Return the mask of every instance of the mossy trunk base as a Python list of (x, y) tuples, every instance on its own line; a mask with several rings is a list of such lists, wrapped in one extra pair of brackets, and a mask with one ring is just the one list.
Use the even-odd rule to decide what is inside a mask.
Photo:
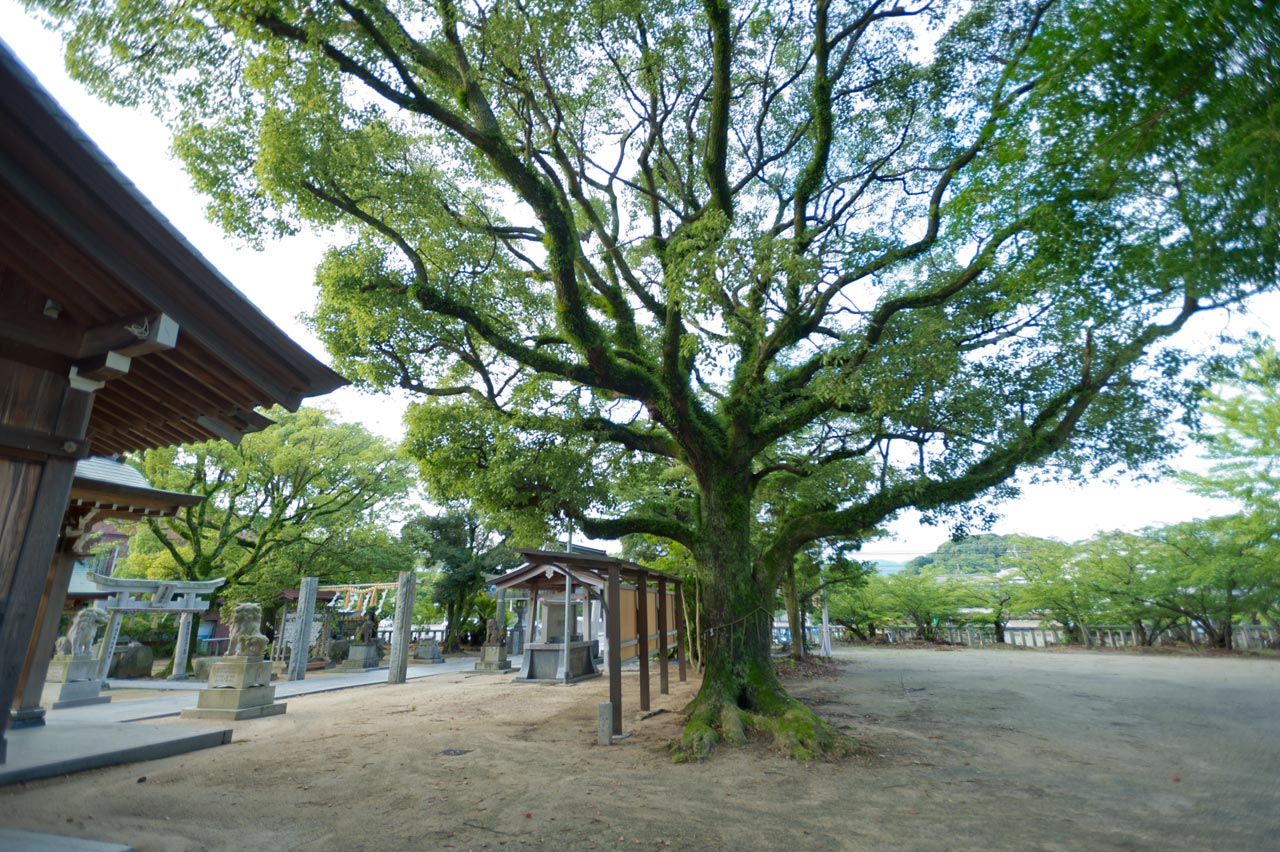
[(743, 676), (714, 676), (709, 672), (698, 695), (686, 710), (688, 717), (681, 739), (671, 747), (675, 762), (699, 761), (707, 757), (721, 743), (741, 748), (754, 738), (765, 740), (793, 759), (804, 761), (849, 756), (858, 747), (854, 740), (831, 726), (804, 704), (788, 694), (767, 661), (762, 665), (751, 665)]

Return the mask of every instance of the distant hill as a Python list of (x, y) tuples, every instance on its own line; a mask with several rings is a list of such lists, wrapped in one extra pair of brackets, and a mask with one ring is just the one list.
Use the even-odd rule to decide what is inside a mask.
[(905, 570), (910, 573), (918, 573), (922, 571), (940, 571), (950, 574), (993, 574), (1011, 566), (1000, 560), (1007, 554), (1016, 555), (1021, 543), (1023, 552), (1027, 551), (1027, 545), (1042, 540), (1031, 536), (982, 534), (967, 537), (958, 541), (945, 542), (933, 553), (915, 558), (906, 564)]

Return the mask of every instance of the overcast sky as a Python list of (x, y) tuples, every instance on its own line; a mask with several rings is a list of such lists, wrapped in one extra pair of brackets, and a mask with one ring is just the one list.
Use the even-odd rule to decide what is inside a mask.
[[(67, 78), (63, 68), (60, 39), (26, 17), (16, 0), (0, 0), (0, 36), (62, 106), (133, 182), (214, 265), (272, 319), (323, 361), (328, 355), (299, 319), (315, 302), (312, 274), (326, 243), (321, 236), (303, 235), (272, 243), (260, 253), (232, 240), (205, 219), (202, 199), (195, 194), (185, 173), (168, 155), (169, 137), (165, 128), (148, 113), (104, 106)], [(1146, 526), (1229, 512), (1233, 506), (1194, 496), (1173, 479), (1143, 482), (1122, 474), (1111, 481), (1080, 485), (1028, 485), (1020, 499), (1001, 507), (1002, 518), (992, 532), (1028, 534), (1074, 541), (1111, 529), (1135, 530)], [(361, 422), (377, 433), (398, 440), (402, 435), (403, 397), (371, 396), (345, 389), (313, 402), (332, 409), (340, 419)], [(930, 551), (949, 537), (947, 528), (922, 526), (915, 515), (907, 515), (891, 526), (895, 537), (869, 543), (863, 552), (870, 558), (902, 560)], [(1232, 330), (1255, 329), (1275, 337), (1280, 329), (1280, 298), (1268, 298), (1235, 315), (1200, 316), (1188, 332), (1207, 347), (1230, 322)], [(1189, 454), (1175, 463), (1184, 466), (1197, 466)]]

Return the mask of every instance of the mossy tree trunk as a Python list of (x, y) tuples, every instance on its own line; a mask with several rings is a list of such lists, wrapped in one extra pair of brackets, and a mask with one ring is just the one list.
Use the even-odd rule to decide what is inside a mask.
[(704, 668), (702, 687), (688, 709), (689, 717), (676, 753), (677, 760), (701, 759), (720, 742), (743, 746), (752, 732), (768, 736), (793, 757), (803, 759), (849, 752), (853, 743), (788, 694), (778, 678), (770, 655), (772, 622), (778, 579), (770, 576), (753, 560), (751, 544), (752, 503), (748, 477), (737, 473), (724, 473), (705, 489), (700, 503), (703, 544), (695, 553), (702, 575), (702, 645)]

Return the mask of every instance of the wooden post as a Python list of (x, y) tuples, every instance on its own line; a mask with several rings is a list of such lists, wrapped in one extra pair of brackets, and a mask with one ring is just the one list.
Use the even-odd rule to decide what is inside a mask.
[[(7, 746), (4, 734), (26, 659), (26, 653), (35, 631), (40, 599), (57, 546), (59, 529), (68, 504), (77, 455), (81, 454), (93, 403), (93, 391), (102, 386), (100, 382), (85, 382), (5, 360), (0, 365), (7, 384), (0, 392), (0, 764), (6, 760)], [(67, 455), (40, 452), (39, 461), (21, 451), (22, 436), (32, 431), (49, 437), (51, 447), (60, 447)]]
[(318, 582), (318, 577), (304, 577), (300, 586), (295, 619), (297, 626), (293, 648), (288, 663), (288, 681), (304, 680), (309, 659), (310, 629), (312, 625)]
[(563, 682), (568, 683), (572, 678), (571, 672), (570, 647), (573, 626), (572, 609), (572, 576), (566, 568), (565, 573), (565, 583), (564, 620), (562, 632), (562, 666)]
[(620, 644), (620, 573), (617, 565), (610, 565), (608, 572), (606, 623), (606, 633), (608, 644), (608, 660), (610, 700), (612, 707), (612, 734), (621, 736), (622, 728), (621, 649)]
[(37, 630), (28, 648), (23, 674), (18, 687), (16, 707), (12, 716), (13, 727), (44, 724), (45, 711), (40, 702), (57, 636), (70, 578), (73, 572), (76, 555), (72, 549), (73, 539), (63, 539), (60, 549), (51, 566), (37, 617)]
[(676, 581), (675, 586), (675, 602), (674, 600), (677, 635), (679, 680), (684, 683), (687, 678), (687, 661), (686, 626), (684, 610), (683, 581)]
[(535, 630), (539, 592), (536, 584), (531, 591), (531, 601), (528, 610), (526, 620), (524, 643), (527, 645), (535, 642), (538, 638), (535, 634)]
[(657, 628), (659, 636), (658, 646), (659, 654), (659, 688), (660, 694), (665, 695), (669, 694), (668, 624), (667, 611), (667, 585), (665, 577), (659, 577), (657, 581)]
[(406, 682), (416, 583), (416, 573), (412, 571), (399, 572), (390, 662), (387, 682), (397, 684)]
[(640, 708), (642, 712), (650, 710), (650, 680), (649, 657), (648, 590), (647, 583), (643, 575), (638, 575), (636, 579), (637, 585), (637, 593), (636, 597), (638, 605), (637, 618), (638, 647), (640, 680)]

